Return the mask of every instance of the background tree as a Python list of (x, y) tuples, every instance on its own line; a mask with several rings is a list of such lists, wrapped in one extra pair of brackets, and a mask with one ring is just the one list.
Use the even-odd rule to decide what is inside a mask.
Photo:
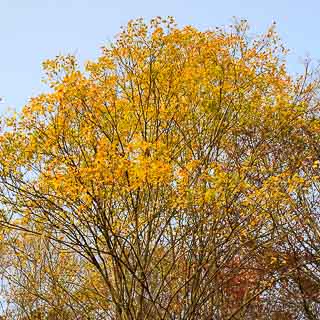
[[(73, 56), (58, 57), (43, 63), (52, 92), (34, 97), (18, 116), (6, 119), (0, 142), (0, 192), (3, 232), (12, 248), (10, 254), (17, 259), (18, 248), (8, 230), (14, 229), (28, 265), (27, 269), (17, 263), (12, 266), (13, 276), (5, 274), (12, 297), (13, 308), (30, 318), (37, 312), (42, 319), (63, 318), (159, 319), (315, 319), (319, 308), (319, 128), (318, 77), (307, 68), (304, 75), (295, 79), (287, 73), (284, 58), (286, 51), (281, 45), (273, 26), (263, 35), (251, 39), (245, 20), (225, 30), (201, 31), (189, 26), (179, 29), (172, 19), (155, 18), (148, 25), (141, 19), (129, 22), (112, 45), (105, 47), (97, 62), (89, 62), (82, 72)], [(91, 279), (100, 279), (91, 299)], [(74, 271), (69, 273), (57, 267), (62, 263)], [(23, 309), (19, 299), (19, 291), (24, 294)], [(56, 262), (54, 275), (48, 266)], [(43, 268), (43, 275), (36, 272), (35, 267)], [(38, 281), (28, 281), (36, 275)], [(64, 252), (70, 255), (65, 261)], [(40, 294), (45, 286), (45, 296)], [(28, 234), (33, 235), (27, 243)]]

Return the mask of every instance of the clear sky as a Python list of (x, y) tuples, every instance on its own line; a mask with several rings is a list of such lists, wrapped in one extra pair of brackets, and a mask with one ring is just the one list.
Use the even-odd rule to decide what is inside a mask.
[(20, 109), (28, 100), (32, 96), (44, 90), (44, 86), (41, 82), (42, 75), (41, 65), (42, 61), (61, 53), (65, 54), (69, 53), (76, 54), (81, 62), (98, 57), (101, 46), (113, 40), (115, 34), (119, 32), (121, 25), (125, 25), (128, 20), (139, 17), (151, 18), (155, 16), (174, 16), (180, 26), (190, 24), (202, 29), (229, 24), (234, 16), (241, 18), (248, 19), (254, 33), (263, 32), (273, 21), (277, 21), (278, 31), (286, 46), (292, 50), (289, 60), (289, 66), (291, 71), (300, 71), (299, 58), (303, 58), (308, 54), (316, 60), (320, 59), (320, 45), (319, 41), (320, 23), (320, 0), (194, 0), (59, 0), (0, 0), (0, 39), (1, 43), (0, 60), (0, 96), (4, 99), (0, 104), (0, 112), (9, 107)]

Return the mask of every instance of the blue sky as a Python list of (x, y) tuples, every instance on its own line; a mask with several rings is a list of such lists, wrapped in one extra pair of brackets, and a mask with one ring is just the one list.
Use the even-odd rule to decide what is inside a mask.
[(3, 99), (0, 106), (2, 112), (9, 107), (19, 109), (27, 102), (29, 98), (45, 90), (45, 86), (40, 82), (43, 75), (41, 68), (42, 61), (58, 54), (75, 53), (81, 62), (98, 57), (101, 46), (113, 40), (114, 36), (129, 19), (140, 17), (151, 18), (155, 16), (174, 16), (180, 26), (190, 24), (202, 29), (230, 24), (233, 16), (240, 18), (248, 19), (254, 33), (264, 32), (273, 21), (277, 22), (278, 31), (286, 46), (292, 50), (289, 60), (289, 69), (295, 72), (301, 70), (299, 60), (308, 54), (316, 60), (320, 60), (320, 45), (319, 41), (320, 23), (319, 15), (320, 9), (320, 0), (271, 0), (267, 1), (247, 0), (117, 0), (0, 0), (0, 39), (1, 43), (0, 60), (0, 95)]

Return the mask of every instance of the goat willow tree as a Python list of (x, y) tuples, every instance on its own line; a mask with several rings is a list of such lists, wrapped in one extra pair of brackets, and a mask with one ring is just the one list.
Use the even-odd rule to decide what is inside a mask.
[(179, 29), (171, 18), (164, 20), (157, 18), (147, 24), (140, 20), (129, 22), (112, 45), (104, 49), (98, 61), (87, 63), (83, 72), (72, 55), (44, 62), (48, 82), (53, 91), (34, 98), (15, 117), (7, 118), (0, 139), (0, 194), (2, 218), (2, 270), (8, 319), (315, 319), (320, 311), (319, 136), (320, 128), (317, 78), (307, 68), (302, 76), (294, 78), (287, 73), (284, 59), (286, 52), (272, 27), (267, 33), (252, 39), (248, 35), (246, 22), (241, 22), (226, 30), (200, 31), (189, 26)]

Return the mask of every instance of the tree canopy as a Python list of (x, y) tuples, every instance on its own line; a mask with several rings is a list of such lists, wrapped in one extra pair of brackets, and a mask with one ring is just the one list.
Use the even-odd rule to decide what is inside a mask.
[(307, 63), (303, 75), (291, 76), (286, 69), (286, 52), (273, 26), (264, 34), (252, 37), (244, 20), (229, 27), (203, 31), (190, 26), (180, 28), (169, 18), (153, 18), (149, 24), (142, 19), (130, 21), (113, 43), (105, 47), (97, 61), (90, 61), (82, 69), (73, 56), (59, 56), (43, 63), (51, 91), (32, 98), (22, 111), (4, 119), (0, 139), (1, 267), (3, 282), (4, 319), (117, 319), (121, 320), (156, 319), (316, 319), (320, 311), (320, 197), (319, 193), (320, 159), (319, 76)]

